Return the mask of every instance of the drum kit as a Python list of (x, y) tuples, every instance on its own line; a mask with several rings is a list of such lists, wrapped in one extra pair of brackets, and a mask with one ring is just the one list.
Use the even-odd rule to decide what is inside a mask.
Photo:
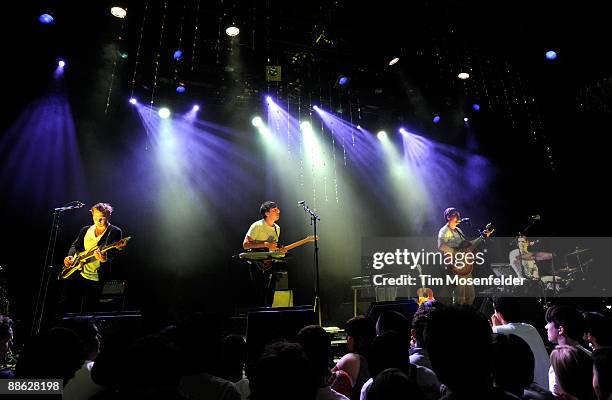
[[(539, 295), (545, 297), (569, 291), (574, 282), (585, 280), (594, 259), (591, 258), (585, 261), (580, 257), (584, 258), (592, 249), (576, 247), (573, 251), (565, 255), (565, 266), (559, 269), (551, 271), (554, 275), (545, 275), (535, 279), (527, 279), (522, 287), (500, 287), (487, 289), (483, 293), (495, 292), (501, 295), (526, 296)], [(505, 263), (491, 263), (491, 268), (496, 276), (509, 275), (516, 275), (516, 272), (511, 264)], [(529, 259), (537, 261), (544, 261), (553, 259), (554, 254), (547, 252), (537, 252), (530, 255)]]

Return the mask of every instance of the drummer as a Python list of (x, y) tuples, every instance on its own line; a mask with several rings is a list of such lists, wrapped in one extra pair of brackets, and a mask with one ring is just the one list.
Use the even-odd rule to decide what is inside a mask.
[(512, 267), (519, 278), (540, 279), (539, 269), (536, 263), (536, 254), (529, 251), (530, 242), (526, 236), (519, 236), (517, 240), (517, 248), (513, 250), (509, 253), (509, 261)]

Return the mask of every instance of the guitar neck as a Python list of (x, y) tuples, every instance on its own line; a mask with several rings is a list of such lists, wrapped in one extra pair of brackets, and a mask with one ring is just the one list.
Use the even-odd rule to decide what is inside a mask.
[(315, 241), (314, 240), (310, 238), (306, 238), (299, 241), (293, 243), (289, 245), (282, 247), (283, 251), (288, 251), (292, 249), (300, 246), (309, 242)]

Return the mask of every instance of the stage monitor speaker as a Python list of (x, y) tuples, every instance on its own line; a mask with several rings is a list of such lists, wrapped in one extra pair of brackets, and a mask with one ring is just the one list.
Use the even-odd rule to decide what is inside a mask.
[(272, 308), (289, 307), (293, 306), (293, 290), (276, 290), (274, 293)]
[(297, 306), (299, 307), (275, 308), (261, 308), (250, 310), (247, 315), (247, 369), (250, 370), (254, 365), (266, 345), (273, 342), (286, 340), (291, 342), (303, 327), (317, 323), (312, 306)]
[(412, 319), (418, 308), (418, 305), (416, 301), (412, 299), (407, 299), (403, 300), (389, 301), (377, 302), (373, 302), (370, 306), (367, 314), (372, 320), (376, 322), (381, 314), (387, 311), (396, 311), (404, 315), (412, 324)]
[(63, 317), (63, 321), (76, 320), (90, 320), (94, 322), (98, 328), (103, 339), (112, 338), (119, 338), (123, 337), (124, 339), (138, 337), (144, 335), (144, 328), (142, 323), (141, 314), (137, 311), (132, 312), (98, 313), (68, 313)]

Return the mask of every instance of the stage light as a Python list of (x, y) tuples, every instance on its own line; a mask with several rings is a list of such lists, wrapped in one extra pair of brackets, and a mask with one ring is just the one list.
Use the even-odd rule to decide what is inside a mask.
[(389, 61), (388, 65), (391, 66), (399, 62), (400, 58), (398, 57), (396, 57)]
[(458, 74), (458, 78), (464, 80), (466, 80), (470, 78), (470, 74), (466, 72), (462, 72)]
[(358, 125), (355, 127), (359, 130), (360, 130), (363, 128), (359, 125)]
[(232, 24), (230, 27), (226, 28), (226, 34), (231, 37), (233, 37), (238, 36), (240, 31), (239, 28)]
[(164, 107), (162, 108), (160, 108), (158, 112), (160, 118), (165, 119), (169, 118), (171, 114), (170, 110), (168, 108)]
[(54, 18), (51, 14), (47, 13), (43, 13), (45, 14), (41, 14), (38, 19), (40, 23), (47, 25), (53, 24), (54, 22)]
[(300, 127), (302, 131), (308, 131), (312, 130), (312, 127), (309, 121), (304, 121), (300, 123)]
[(435, 115), (433, 118), (433, 122), (436, 124), (437, 124), (441, 121), (441, 117), (439, 115)]
[(377, 138), (382, 141), (383, 140), (387, 139), (387, 135), (385, 131), (379, 131), (377, 134)]
[(186, 88), (183, 84), (179, 84), (176, 88), (177, 89), (175, 89), (177, 93), (181, 94), (186, 92)]
[(180, 50), (176, 50), (173, 55), (173, 58), (178, 61), (178, 60), (182, 59), (183, 55), (183, 52)]
[(350, 77), (342, 75), (339, 75), (335, 83), (334, 87), (337, 88), (344, 89), (348, 87), (351, 79)]
[(128, 53), (124, 51), (120, 51), (119, 54), (122, 59), (127, 59), (128, 57)]
[(200, 106), (196, 104), (196, 106), (195, 104), (192, 108), (192, 111), (196, 112), (200, 110)]
[(266, 100), (269, 104), (272, 103), (273, 103), (272, 98), (270, 96), (266, 96)]
[(66, 62), (62, 59), (59, 59), (58, 62), (58, 67), (63, 68), (66, 66)]
[(258, 128), (262, 126), (263, 126), (263, 121), (261, 117), (257, 116), (253, 118), (251, 122), (252, 122), (252, 125)]
[(314, 110), (319, 111), (319, 107), (316, 105), (314, 105), (313, 108)]
[(472, 105), (472, 109), (476, 111), (480, 110), (480, 108), (479, 104), (475, 103)]
[(469, 120), (469, 118), (468, 117), (464, 117), (463, 120), (466, 124)]
[(400, 126), (399, 131), (402, 135), (407, 135), (409, 132), (405, 129), (402, 127), (401, 128)]
[(127, 12), (124, 8), (118, 7), (112, 7), (111, 10), (111, 14), (116, 17), (122, 19), (126, 17), (127, 13)]
[(133, 105), (137, 104), (137, 99), (133, 97), (132, 96), (129, 100), (129, 103)]
[(546, 52), (545, 55), (548, 60), (553, 60), (557, 58), (557, 53), (555, 51), (551, 50), (550, 50)]

